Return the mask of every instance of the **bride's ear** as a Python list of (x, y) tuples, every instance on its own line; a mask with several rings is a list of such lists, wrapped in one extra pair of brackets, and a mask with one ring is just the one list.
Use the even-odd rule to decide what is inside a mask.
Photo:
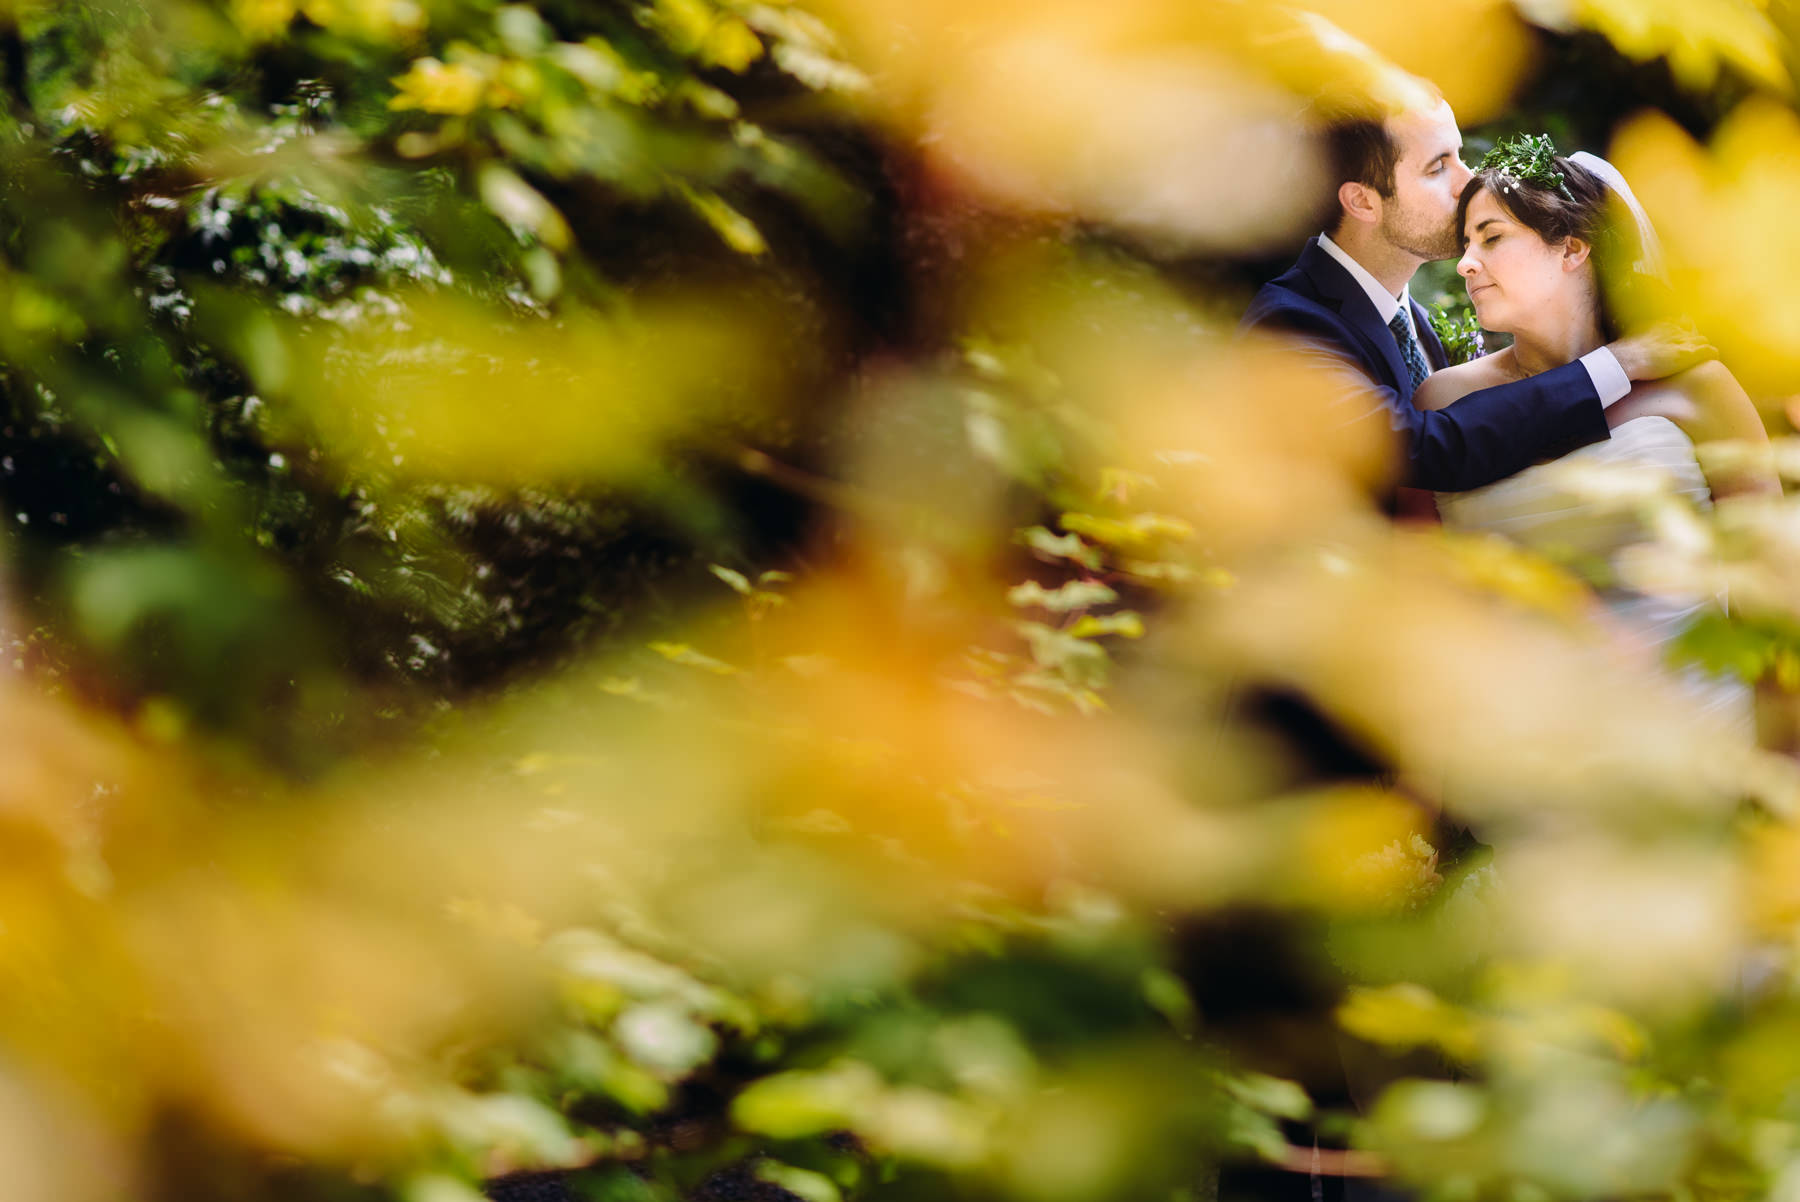
[(1591, 254), (1592, 246), (1587, 240), (1571, 235), (1563, 242), (1561, 266), (1564, 271), (1575, 271), (1588, 261)]

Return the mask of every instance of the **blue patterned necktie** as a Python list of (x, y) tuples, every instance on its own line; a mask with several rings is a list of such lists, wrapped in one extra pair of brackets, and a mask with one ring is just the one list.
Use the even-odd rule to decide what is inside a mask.
[(1410, 378), (1411, 388), (1414, 392), (1430, 373), (1422, 350), (1407, 321), (1405, 311), (1397, 311), (1388, 326), (1394, 335)]

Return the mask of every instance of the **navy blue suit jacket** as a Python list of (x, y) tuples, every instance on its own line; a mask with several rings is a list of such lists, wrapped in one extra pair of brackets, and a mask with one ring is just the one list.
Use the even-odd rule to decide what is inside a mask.
[[(1411, 384), (1394, 337), (1357, 281), (1314, 238), (1310, 239), (1293, 267), (1257, 291), (1240, 327), (1279, 331), (1299, 337), (1303, 349), (1319, 355), (1328, 365), (1351, 365), (1369, 380), (1404, 448), (1403, 484), (1441, 491), (1463, 491), (1493, 482), (1537, 462), (1610, 436), (1603, 410), (1587, 369), (1579, 361), (1512, 383), (1471, 393), (1444, 409), (1422, 413), (1411, 405)], [(1434, 369), (1446, 366), (1444, 351), (1421, 307), (1410, 301), (1422, 345)]]

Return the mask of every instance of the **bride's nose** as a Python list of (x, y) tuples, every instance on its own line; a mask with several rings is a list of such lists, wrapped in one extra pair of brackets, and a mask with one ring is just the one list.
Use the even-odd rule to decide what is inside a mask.
[(1456, 272), (1466, 280), (1472, 278), (1478, 268), (1471, 256), (1471, 251), (1466, 249), (1456, 265)]

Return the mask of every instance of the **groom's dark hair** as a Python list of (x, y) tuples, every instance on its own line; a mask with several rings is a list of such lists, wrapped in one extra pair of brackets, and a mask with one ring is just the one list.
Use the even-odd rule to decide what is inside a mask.
[[(1319, 140), (1326, 163), (1330, 193), (1321, 206), (1320, 224), (1330, 233), (1336, 233), (1346, 216), (1336, 193), (1343, 182), (1356, 182), (1372, 188), (1385, 199), (1395, 196), (1399, 147), (1386, 124), (1398, 111), (1361, 91), (1328, 91), (1315, 97), (1310, 107), (1310, 121)], [(1425, 83), (1427, 90), (1435, 94), (1436, 89)]]
[(1336, 185), (1353, 181), (1374, 188), (1383, 198), (1392, 198), (1395, 192), (1399, 148), (1382, 119), (1354, 118), (1334, 122), (1325, 128), (1325, 147), (1333, 185), (1333, 211), (1330, 223), (1334, 233), (1346, 215), (1336, 197)]

